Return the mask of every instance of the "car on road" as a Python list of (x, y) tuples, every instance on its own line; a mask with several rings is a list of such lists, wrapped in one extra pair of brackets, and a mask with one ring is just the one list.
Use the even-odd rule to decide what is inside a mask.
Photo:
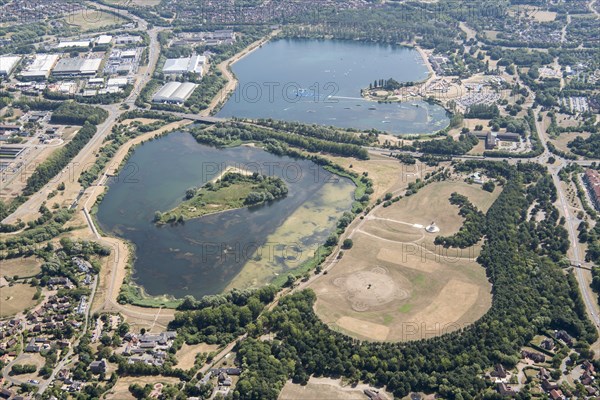
[(38, 380), (31, 379), (27, 381), (29, 382), (28, 383), (36, 385), (37, 385), (41, 382)]

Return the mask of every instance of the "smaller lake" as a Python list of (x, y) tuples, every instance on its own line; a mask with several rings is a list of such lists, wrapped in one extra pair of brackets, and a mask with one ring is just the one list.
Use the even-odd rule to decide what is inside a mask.
[[(110, 184), (107, 192), (98, 209), (97, 219), (102, 229), (132, 242), (136, 249), (133, 279), (151, 295), (196, 296), (219, 293), (226, 289), (255, 287), (266, 284), (276, 276), (298, 267), (301, 262), (313, 256), (315, 250), (335, 228), (336, 221), (344, 211), (350, 210), (355, 186), (350, 180), (333, 175), (310, 161), (277, 156), (251, 146), (218, 149), (199, 144), (189, 133), (177, 132), (147, 143), (137, 148), (120, 174)], [(288, 197), (263, 206), (232, 210), (191, 220), (179, 225), (156, 226), (152, 221), (155, 211), (167, 211), (182, 201), (186, 188), (200, 186), (216, 177), (229, 166), (234, 166), (268, 175), (281, 177), (286, 183), (289, 190)]]
[(238, 87), (217, 115), (223, 117), (266, 118), (365, 130), (376, 129), (396, 134), (432, 133), (446, 127), (449, 122), (446, 112), (442, 107), (421, 101), (406, 103), (380, 104), (362, 99), (359, 92), (375, 80), (393, 78), (401, 82), (418, 81), (428, 78), (428, 71), (420, 55), (416, 50), (404, 47), (351, 41), (325, 40), (282, 39), (269, 42), (234, 64), (232, 68), (239, 81)]

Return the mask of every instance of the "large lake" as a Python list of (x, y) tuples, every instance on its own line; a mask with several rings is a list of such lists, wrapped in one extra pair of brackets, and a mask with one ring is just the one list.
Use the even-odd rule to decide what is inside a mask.
[(402, 82), (427, 79), (428, 71), (420, 55), (416, 50), (397, 46), (334, 40), (281, 39), (269, 42), (231, 66), (239, 81), (238, 87), (217, 115), (223, 117), (269, 118), (366, 130), (374, 128), (396, 134), (430, 133), (444, 128), (449, 121), (443, 108), (420, 101), (405, 103), (381, 104), (364, 100), (360, 96), (360, 90), (375, 80), (393, 78)]
[[(190, 134), (178, 132), (147, 143), (136, 149), (125, 168), (113, 181), (98, 209), (97, 218), (102, 229), (132, 242), (136, 247), (134, 280), (151, 295), (167, 294), (180, 297), (190, 294), (197, 297), (219, 293), (232, 287), (245, 288), (266, 284), (275, 276), (285, 273), (313, 255), (315, 250), (335, 228), (336, 221), (343, 212), (352, 208), (354, 186), (351, 181), (334, 176), (312, 162), (273, 155), (257, 148), (245, 146), (226, 149), (217, 149), (198, 144)], [(156, 210), (165, 211), (172, 208), (181, 201), (187, 188), (201, 185), (219, 175), (228, 166), (236, 166), (270, 175), (280, 176), (287, 184), (290, 193), (286, 198), (258, 208), (233, 210), (188, 221), (182, 225), (158, 227), (151, 222)]]

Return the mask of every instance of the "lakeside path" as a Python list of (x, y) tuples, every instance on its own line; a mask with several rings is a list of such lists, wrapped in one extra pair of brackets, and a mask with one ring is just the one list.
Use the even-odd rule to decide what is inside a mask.
[(275, 36), (282, 31), (279, 29), (273, 31), (268, 35), (254, 42), (232, 57), (218, 64), (217, 68), (227, 80), (227, 84), (222, 88), (212, 100), (208, 107), (200, 112), (199, 115), (204, 116), (210, 116), (221, 103), (225, 101), (228, 97), (236, 88), (238, 81), (236, 77), (231, 70), (231, 66), (246, 56), (250, 54), (272, 39)]

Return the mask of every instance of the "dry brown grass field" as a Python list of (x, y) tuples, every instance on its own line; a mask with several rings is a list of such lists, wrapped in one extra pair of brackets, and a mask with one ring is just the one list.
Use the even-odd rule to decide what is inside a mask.
[(94, 30), (108, 26), (125, 24), (127, 20), (114, 14), (96, 10), (88, 9), (84, 9), (84, 10), (73, 13), (65, 17), (65, 21), (66, 23), (80, 27), (83, 31)]
[(583, 139), (587, 139), (591, 134), (588, 132), (584, 132), (580, 133), (576, 132), (566, 132), (560, 134), (558, 138), (554, 139), (549, 139), (558, 149), (568, 153), (572, 153), (568, 147), (568, 143), (574, 140), (578, 137), (580, 137)]
[(28, 284), (14, 284), (16, 285), (0, 287), (0, 318), (11, 316), (23, 311), (28, 308), (32, 307), (38, 302), (32, 298), (36, 292), (36, 289)]
[(26, 381), (34, 379), (37, 380), (43, 379), (38, 375), (38, 371), (42, 368), (45, 363), (45, 358), (41, 354), (37, 353), (33, 354), (29, 353), (28, 355), (27, 353), (14, 365), (35, 365), (37, 369), (36, 371), (31, 373), (26, 374), (14, 375), (15, 378), (21, 381)]
[(183, 344), (180, 350), (176, 353), (176, 357), (178, 362), (177, 367), (186, 370), (191, 369), (194, 365), (195, 359), (197, 354), (202, 353), (209, 353), (217, 350), (220, 347), (217, 345), (211, 345), (204, 343), (198, 343), (200, 344), (193, 345)]
[(24, 258), (6, 259), (0, 261), (0, 276), (6, 276), (10, 277), (19, 276), (20, 278), (27, 277), (35, 276), (39, 273), (41, 269), (42, 261), (38, 260), (34, 257)]
[(120, 377), (114, 387), (105, 395), (104, 399), (123, 400), (127, 400), (129, 399), (134, 400), (135, 398), (128, 390), (129, 386), (136, 383), (142, 386), (149, 384), (153, 385), (157, 383), (172, 384), (179, 382), (179, 379), (174, 377), (154, 376), (141, 376), (137, 377)]
[[(406, 341), (435, 336), (455, 330), (479, 319), (491, 306), (491, 289), (483, 267), (475, 262), (480, 249), (480, 244), (466, 249), (447, 249), (434, 245), (435, 235), (450, 235), (458, 231), (464, 220), (458, 214), (458, 207), (450, 204), (448, 200), (452, 191), (463, 194), (482, 211), (486, 212), (501, 191), (498, 187), (493, 194), (483, 191), (479, 185), (470, 185), (458, 180), (429, 184), (414, 195), (403, 199), (389, 207), (379, 209), (366, 217), (367, 221), (353, 235), (354, 245), (330, 271), (313, 282), (310, 287), (318, 294), (315, 309), (320, 318), (334, 329), (360, 339), (383, 341)], [(424, 228), (434, 221), (441, 231), (436, 234), (426, 232)]]
[[(360, 384), (353, 386), (342, 384), (341, 379), (319, 378), (311, 377), (306, 385), (293, 384), (290, 380), (286, 384), (279, 395), (278, 400), (362, 400), (367, 399), (362, 390), (373, 387), (364, 384)], [(388, 399), (394, 399), (392, 395), (382, 390), (378, 391)]]

